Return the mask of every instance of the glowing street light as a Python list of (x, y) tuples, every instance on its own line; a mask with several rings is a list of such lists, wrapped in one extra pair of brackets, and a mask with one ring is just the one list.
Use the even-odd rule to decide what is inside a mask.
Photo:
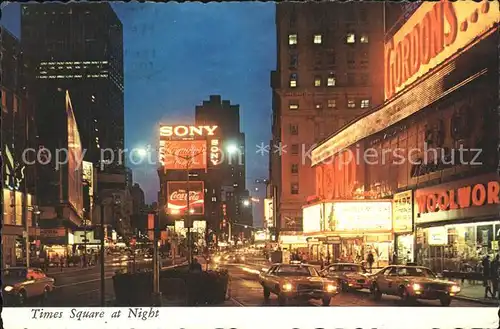
[(238, 147), (234, 144), (229, 144), (226, 148), (226, 149), (229, 154), (233, 154), (237, 152), (238, 151)]
[(250, 201), (248, 200), (244, 200), (243, 203), (244, 206), (247, 207), (250, 205)]

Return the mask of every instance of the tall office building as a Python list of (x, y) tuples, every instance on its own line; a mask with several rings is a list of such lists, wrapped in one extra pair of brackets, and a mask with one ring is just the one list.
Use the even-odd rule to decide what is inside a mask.
[(203, 101), (202, 105), (196, 107), (195, 118), (195, 125), (217, 125), (217, 135), (220, 141), (220, 147), (223, 155), (221, 164), (209, 170), (208, 174), (210, 185), (209, 190), (212, 194), (210, 200), (212, 200), (212, 210), (210, 214), (213, 218), (212, 221), (219, 224), (222, 218), (220, 210), (222, 207), (221, 201), (226, 204), (229, 221), (232, 226), (232, 234), (244, 233), (248, 237), (250, 233), (249, 227), (245, 229), (244, 225), (253, 226), (253, 222), (252, 213), (245, 181), (245, 135), (240, 128), (240, 120), (239, 105), (231, 104), (229, 100), (222, 100), (220, 95), (211, 95), (209, 100)]
[[(84, 159), (97, 164), (100, 159), (100, 149), (110, 148), (117, 152), (124, 147), (124, 113), (123, 42), (122, 24), (116, 14), (108, 3), (78, 3), (62, 4), (53, 3), (49, 4), (22, 4), (21, 21), (21, 43), (26, 56), (33, 62), (35, 68), (30, 77), (30, 83), (35, 86), (38, 107), (37, 111), (43, 120), (44, 104), (48, 103), (58, 89), (69, 91), (82, 141), (82, 146), (86, 151)], [(116, 162), (107, 166), (109, 168), (123, 166)]]
[(273, 115), (272, 132), (274, 145), (286, 145), (286, 153), (270, 153), (270, 184), (277, 189), (275, 200), (277, 215), (276, 225), (279, 231), (302, 231), (302, 206), (315, 192), (315, 179), (310, 160), (310, 151), (314, 145), (355, 118), (360, 116), (383, 101), (384, 74), (383, 70), (384, 46), (384, 3), (325, 3), (277, 3), (276, 17), (277, 39), (277, 69), (271, 73), (271, 84), (273, 91)]

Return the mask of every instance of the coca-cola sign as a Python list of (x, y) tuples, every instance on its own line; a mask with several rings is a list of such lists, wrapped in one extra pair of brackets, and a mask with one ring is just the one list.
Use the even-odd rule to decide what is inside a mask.
[(168, 214), (183, 216), (187, 214), (188, 208), (188, 191), (189, 193), (189, 213), (192, 215), (204, 215), (204, 181), (189, 181), (189, 189), (186, 181), (176, 181), (174, 182), (167, 182), (167, 193), (168, 199), (167, 210)]

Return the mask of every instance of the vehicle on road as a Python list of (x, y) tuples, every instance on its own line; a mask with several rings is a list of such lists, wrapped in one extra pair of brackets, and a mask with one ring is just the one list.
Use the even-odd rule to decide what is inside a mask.
[(48, 277), (46, 275), (41, 269), (30, 267), (11, 267), (1, 271), (2, 285), (2, 293), (7, 305), (14, 304), (22, 306), (26, 304), (29, 299), (40, 298), (44, 301), (48, 300), (49, 295), (54, 289), (54, 278)]
[(453, 297), (457, 295), (460, 291), (460, 287), (455, 282), (441, 279), (428, 268), (419, 266), (412, 266), (395, 265), (386, 267), (377, 273), (373, 278), (371, 289), (370, 289), (374, 299), (379, 300), (383, 294), (399, 296), (407, 303), (420, 299), (431, 300), (440, 300), (441, 306), (449, 306)]
[(281, 263), (272, 265), (268, 270), (259, 275), (259, 283), (263, 286), (264, 299), (267, 301), (272, 293), (278, 296), (279, 305), (286, 305), (291, 300), (303, 300), (316, 299), (321, 300), (324, 306), (328, 306), (331, 300), (338, 292), (337, 282), (320, 276), (318, 272), (313, 266), (305, 264), (285, 264)]
[(331, 280), (336, 281), (341, 291), (347, 292), (350, 289), (358, 290), (361, 289), (369, 289), (371, 285), (370, 275), (367, 271), (361, 264), (349, 263), (336, 263), (326, 267), (322, 272), (321, 270), (321, 275)]

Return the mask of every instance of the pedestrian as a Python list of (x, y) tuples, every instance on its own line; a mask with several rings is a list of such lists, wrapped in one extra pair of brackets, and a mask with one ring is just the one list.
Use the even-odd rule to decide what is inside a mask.
[(398, 258), (397, 251), (394, 251), (392, 257), (392, 263), (393, 265), (397, 265), (398, 263)]
[(64, 263), (64, 256), (61, 256), (59, 260), (60, 262), (61, 272), (63, 271)]
[(489, 255), (486, 255), (483, 259), (482, 263), (483, 269), (483, 285), (485, 288), (485, 294), (484, 298), (488, 298), (488, 293), (493, 296), (493, 292), (491, 290), (491, 282), (490, 278), (491, 270), (491, 266), (489, 258)]
[(370, 250), (367, 256), (367, 262), (370, 274), (371, 272), (372, 274), (372, 269), (374, 261), (374, 257), (371, 251)]
[(497, 298), (499, 278), (498, 280), (499, 273), (498, 275), (498, 273), (500, 265), (500, 255), (497, 254), (495, 258), (491, 263), (490, 268), (490, 273), (491, 283), (492, 287), (491, 287), (493, 298)]

